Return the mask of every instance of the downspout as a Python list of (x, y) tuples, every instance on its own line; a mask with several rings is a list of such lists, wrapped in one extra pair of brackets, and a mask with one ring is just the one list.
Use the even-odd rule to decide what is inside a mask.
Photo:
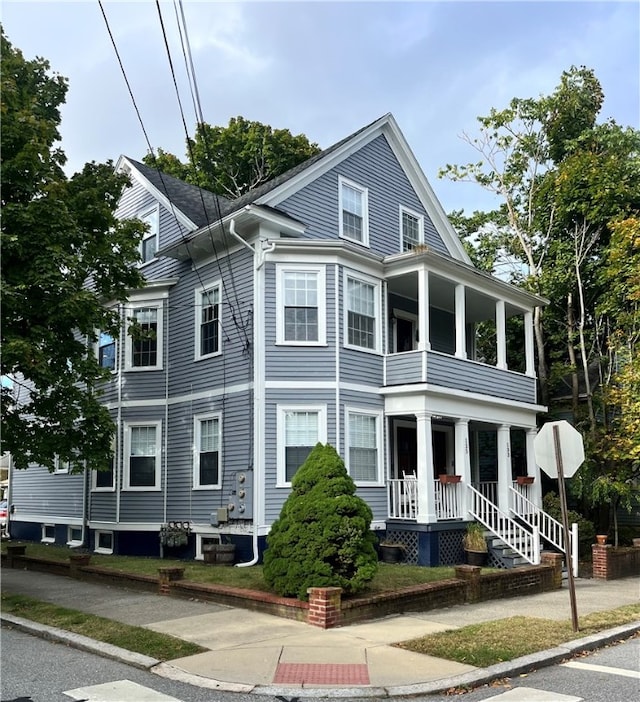
[(258, 533), (258, 522), (261, 516), (260, 507), (260, 490), (264, 484), (263, 475), (263, 459), (260, 453), (264, 444), (262, 410), (263, 399), (262, 395), (264, 384), (262, 374), (264, 366), (264, 339), (259, 343), (255, 342), (264, 328), (262, 311), (263, 307), (258, 282), (261, 277), (259, 273), (265, 260), (265, 255), (275, 250), (275, 242), (270, 242), (263, 248), (249, 246), (235, 231), (235, 219), (230, 221), (230, 233), (254, 253), (254, 289), (253, 294), (254, 316), (253, 335), (255, 352), (253, 356), (253, 382), (254, 404), (253, 420), (254, 444), (253, 514), (252, 557), (250, 561), (236, 564), (236, 567), (249, 567), (257, 564), (259, 560)]
[[(168, 405), (169, 383), (169, 348), (170, 320), (170, 316), (169, 293), (166, 298), (166, 330), (163, 334), (164, 353), (165, 391), (165, 407), (163, 428), (164, 440), (162, 441), (163, 451), (164, 475), (163, 514), (163, 523), (167, 523), (168, 487), (168, 445), (169, 413)], [(163, 303), (163, 315), (165, 306)]]
[(13, 466), (13, 459), (12, 454), (9, 454), (8, 483), (6, 496), (7, 504), (7, 515), (5, 529), (5, 533), (8, 538), (11, 539), (10, 529), (14, 511), (14, 506), (12, 502)]
[(122, 412), (122, 367), (125, 362), (126, 350), (126, 306), (119, 305), (120, 328), (119, 341), (119, 346), (117, 356), (118, 361), (117, 380), (117, 417), (116, 440), (116, 454), (114, 460), (114, 485), (116, 492), (116, 511), (115, 520), (118, 525), (120, 521), (120, 513), (122, 478), (124, 471)]

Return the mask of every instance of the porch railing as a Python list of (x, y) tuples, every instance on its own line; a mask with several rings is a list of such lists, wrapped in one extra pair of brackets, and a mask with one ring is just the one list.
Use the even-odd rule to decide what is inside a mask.
[(441, 483), (438, 479), (434, 484), (436, 518), (439, 520), (463, 519), (462, 497), (463, 483)]
[(403, 479), (391, 479), (388, 481), (389, 485), (389, 517), (398, 519), (417, 520), (417, 479), (414, 477), (408, 477)]
[[(560, 551), (565, 554), (564, 529), (562, 524), (538, 507), (521, 491), (510, 487), (510, 501), (514, 515), (531, 526), (539, 529), (540, 536)], [(578, 524), (572, 523), (570, 538), (570, 558), (573, 575), (577, 577), (578, 573)]]
[(487, 529), (529, 562), (536, 565), (540, 563), (540, 535), (537, 525), (528, 526), (520, 524), (498, 509), (497, 505), (488, 500), (483, 494), (473, 487), (469, 486), (471, 501), (470, 514)]
[(472, 483), (472, 486), (482, 494), (486, 498), (491, 502), (497, 505), (498, 501), (498, 481), (487, 481), (485, 482)]

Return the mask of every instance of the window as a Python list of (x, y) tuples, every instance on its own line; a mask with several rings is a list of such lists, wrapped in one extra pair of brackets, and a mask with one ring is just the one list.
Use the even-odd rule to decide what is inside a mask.
[(126, 429), (126, 448), (127, 463), (125, 473), (125, 490), (160, 490), (160, 484), (161, 422), (156, 423), (128, 425)]
[(99, 365), (103, 368), (114, 370), (116, 366), (116, 343), (114, 338), (106, 332), (101, 332), (98, 341), (98, 357)]
[(376, 292), (376, 285), (358, 278), (346, 277), (346, 317), (347, 331), (346, 335), (347, 345), (370, 350), (376, 350), (378, 346), (376, 324), (377, 313)]
[(309, 407), (279, 407), (278, 437), (279, 448), (278, 485), (289, 485), (298, 468), (302, 465), (313, 448), (318, 442), (326, 443), (326, 406), (313, 406)]
[(75, 526), (68, 526), (67, 531), (67, 546), (77, 546), (82, 544), (83, 540), (83, 531), (81, 527)]
[(206, 289), (196, 290), (196, 359), (210, 356), (220, 352), (221, 325), (220, 316), (220, 286), (216, 285)]
[(294, 269), (282, 267), (278, 269), (277, 288), (278, 307), (279, 313), (277, 317), (277, 343), (303, 345), (316, 345), (325, 343), (325, 268), (300, 266)]
[(142, 305), (129, 310), (130, 324), (127, 336), (127, 370), (158, 369), (162, 367), (162, 307), (158, 305)]
[(110, 464), (108, 469), (102, 470), (93, 470), (93, 489), (97, 491), (113, 491), (115, 484), (115, 455), (116, 447), (115, 438), (112, 444), (112, 455)]
[(368, 194), (367, 190), (347, 180), (340, 177), (339, 182), (340, 233), (341, 237), (357, 242), (368, 247)]
[(153, 260), (158, 248), (159, 217), (158, 206), (140, 215), (139, 219), (149, 227), (144, 234), (140, 243), (140, 253), (141, 265)]
[(381, 457), (379, 447), (381, 443), (381, 438), (379, 434), (381, 425), (379, 413), (352, 410), (347, 412), (347, 420), (348, 472), (356, 483), (379, 483), (381, 474)]
[(415, 247), (424, 243), (424, 217), (403, 207), (400, 207), (400, 224), (401, 230), (402, 252), (414, 249)]
[(210, 415), (194, 418), (195, 426), (194, 479), (194, 488), (209, 488), (220, 487), (220, 446), (221, 442), (220, 431), (220, 415)]
[(94, 550), (96, 553), (113, 554), (113, 532), (96, 530), (95, 535), (95, 545)]
[(55, 525), (51, 524), (42, 524), (41, 538), (41, 542), (46, 543), (55, 543)]
[(54, 461), (54, 474), (68, 474), (70, 467), (70, 462), (62, 460), (59, 456), (56, 455)]

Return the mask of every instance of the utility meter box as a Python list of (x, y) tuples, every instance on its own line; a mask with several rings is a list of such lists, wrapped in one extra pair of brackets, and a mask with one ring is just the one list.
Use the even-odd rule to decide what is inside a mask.
[(229, 519), (253, 519), (253, 470), (245, 470), (235, 472), (234, 489), (229, 497), (227, 507)]

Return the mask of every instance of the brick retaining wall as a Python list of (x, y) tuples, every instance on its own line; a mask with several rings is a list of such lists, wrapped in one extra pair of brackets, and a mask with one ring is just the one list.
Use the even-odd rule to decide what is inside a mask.
[(593, 578), (608, 580), (640, 575), (640, 547), (614, 547), (611, 545), (592, 544), (592, 558)]

